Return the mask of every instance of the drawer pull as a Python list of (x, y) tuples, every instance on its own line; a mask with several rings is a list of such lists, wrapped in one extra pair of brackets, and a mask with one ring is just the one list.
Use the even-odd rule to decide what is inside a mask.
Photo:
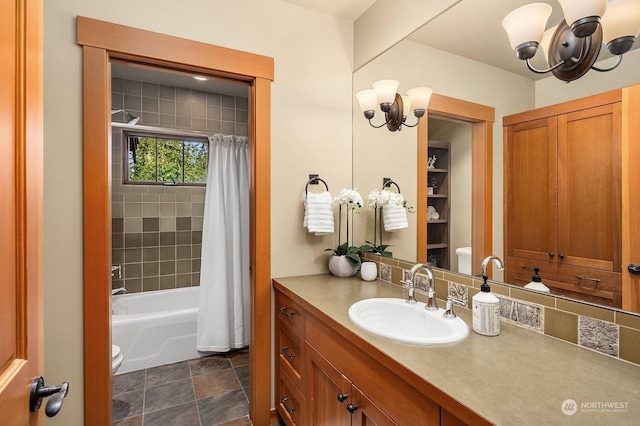
[(532, 266), (521, 265), (519, 266), (523, 269), (531, 270), (535, 270), (536, 268), (540, 269), (540, 268)]
[(287, 310), (288, 308), (284, 306), (283, 305), (280, 309), (283, 314), (290, 318), (292, 318), (295, 314), (295, 312), (288, 312)]
[(337, 396), (337, 400), (341, 403), (342, 403), (348, 399), (348, 394), (340, 393)]
[(291, 354), (287, 353), (287, 350), (290, 348), (287, 346), (282, 346), (281, 349), (282, 353), (289, 359), (294, 359), (296, 356), (296, 354)]
[(586, 277), (579, 275), (574, 276), (580, 280), (592, 281), (593, 282), (598, 283), (602, 280), (595, 278), (590, 277)]
[(290, 399), (286, 397), (285, 397), (281, 399), (281, 403), (282, 405), (288, 413), (293, 414), (296, 410), (296, 408), (291, 408), (287, 407), (286, 402)]
[(347, 409), (352, 415), (358, 409), (358, 405), (356, 404), (349, 404), (347, 405)]

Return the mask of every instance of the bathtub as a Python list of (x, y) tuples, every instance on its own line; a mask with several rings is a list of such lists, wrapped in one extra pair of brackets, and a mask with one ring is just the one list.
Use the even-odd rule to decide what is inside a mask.
[(124, 358), (123, 362), (117, 374), (158, 366), (199, 357), (200, 353), (196, 349), (196, 336), (199, 287), (184, 288), (118, 295), (112, 296), (112, 343), (120, 347)]

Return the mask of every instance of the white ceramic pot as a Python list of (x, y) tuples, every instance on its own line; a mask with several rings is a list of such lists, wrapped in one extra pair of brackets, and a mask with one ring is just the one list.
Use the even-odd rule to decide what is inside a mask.
[(375, 262), (363, 262), (361, 265), (361, 278), (365, 281), (374, 281), (377, 277), (377, 266)]
[(344, 256), (334, 256), (329, 257), (329, 269), (332, 275), (339, 277), (350, 277), (356, 274), (356, 270), (352, 265), (349, 259)]

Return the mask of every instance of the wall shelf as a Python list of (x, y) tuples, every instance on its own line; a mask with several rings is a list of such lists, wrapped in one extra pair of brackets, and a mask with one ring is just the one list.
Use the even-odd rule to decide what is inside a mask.
[(450, 154), (449, 143), (433, 140), (428, 140), (428, 154), (429, 158), (436, 155), (435, 168), (427, 169), (428, 178), (427, 184), (435, 184), (433, 194), (427, 194), (427, 204), (434, 207), (439, 214), (440, 218), (436, 220), (427, 220), (427, 259), (430, 263), (435, 259), (435, 266), (446, 269), (450, 269), (450, 256), (449, 252), (450, 232), (449, 220), (450, 214), (450, 203), (449, 199), (450, 191)]

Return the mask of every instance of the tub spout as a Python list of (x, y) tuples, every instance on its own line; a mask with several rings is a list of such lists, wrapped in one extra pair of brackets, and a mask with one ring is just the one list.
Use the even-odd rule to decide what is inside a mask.
[(121, 288), (112, 289), (111, 293), (113, 294), (111, 295), (126, 294), (127, 292), (127, 291), (125, 287), (119, 287)]

